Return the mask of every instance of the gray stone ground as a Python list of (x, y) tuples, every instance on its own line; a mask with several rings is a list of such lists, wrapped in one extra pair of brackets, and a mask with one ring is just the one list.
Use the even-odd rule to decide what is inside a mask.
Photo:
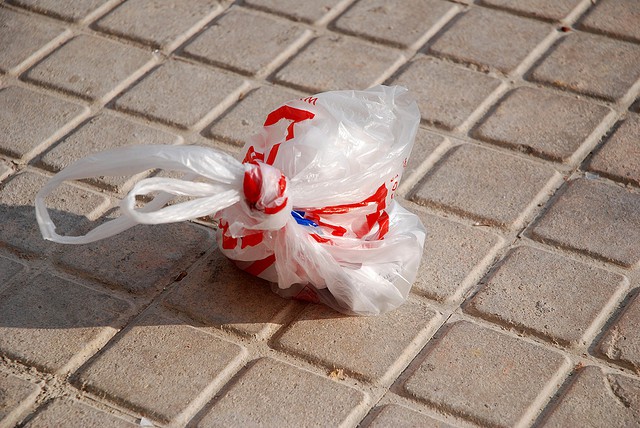
[[(54, 427), (95, 426), (269, 426), (640, 426), (640, 62), (640, 3), (636, 0), (406, 0), (250, 0), (218, 3), (211, 0), (5, 0), (0, 7), (0, 426)], [(200, 144), (238, 153), (244, 138), (257, 128), (270, 109), (289, 99), (331, 89), (361, 89), (381, 82), (404, 84), (417, 96), (423, 121), (401, 190), (405, 205), (420, 215), (429, 231), (423, 263), (411, 296), (402, 308), (377, 318), (344, 317), (324, 307), (284, 300), (271, 293), (267, 284), (235, 269), (215, 251), (211, 225), (196, 222), (133, 229), (117, 237), (87, 246), (69, 247), (43, 242), (35, 225), (33, 195), (53, 173), (90, 152), (133, 143)], [(111, 210), (132, 184), (132, 179), (108, 178), (66, 185), (49, 203), (63, 232), (82, 231)]]

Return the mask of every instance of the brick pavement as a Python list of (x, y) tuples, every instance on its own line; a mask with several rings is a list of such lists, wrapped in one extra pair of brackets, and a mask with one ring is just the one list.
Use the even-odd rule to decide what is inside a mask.
[[(0, 0), (0, 427), (101, 426), (372, 426), (640, 426), (640, 60), (639, 3), (634, 0), (410, 0), (406, 1), (340, 0), (151, 1), (147, 0)], [(330, 89), (362, 89), (378, 83), (407, 85), (421, 106), (422, 124), (399, 194), (405, 205), (419, 215), (429, 231), (422, 265), (408, 302), (380, 318), (348, 318), (325, 307), (284, 300), (272, 293), (266, 283), (234, 268), (214, 249), (211, 225), (203, 222), (137, 227), (112, 239), (80, 247), (55, 246), (40, 239), (33, 208), (33, 196), (50, 175), (87, 153), (130, 144), (204, 144), (234, 153), (270, 109), (287, 100)], [(117, 202), (137, 178), (157, 173), (149, 170), (132, 179), (119, 177), (66, 184), (49, 201), (54, 219), (64, 233), (78, 233), (117, 213)]]

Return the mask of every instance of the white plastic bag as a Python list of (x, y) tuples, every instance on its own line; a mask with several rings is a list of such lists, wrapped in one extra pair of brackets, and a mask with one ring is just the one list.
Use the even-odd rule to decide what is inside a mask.
[[(333, 91), (286, 103), (268, 115), (262, 130), (246, 143), (243, 163), (215, 149), (192, 146), (136, 146), (99, 153), (76, 162), (53, 177), (36, 196), (36, 216), (44, 238), (57, 242), (75, 244), (93, 242), (116, 234), (138, 223), (153, 224), (181, 221), (214, 214), (218, 223), (217, 240), (221, 251), (247, 272), (272, 282), (274, 291), (283, 296), (324, 303), (344, 313), (366, 315), (380, 314), (397, 307), (405, 300), (416, 275), (423, 249), (425, 231), (417, 216), (403, 209), (393, 198), (412, 147), (420, 117), (416, 104), (402, 87), (378, 86), (365, 91)], [(56, 234), (43, 199), (63, 181), (108, 175), (131, 175), (153, 168), (185, 172), (182, 180), (167, 178), (146, 178), (137, 183), (121, 203), (123, 216), (103, 224), (81, 237), (64, 237)], [(136, 196), (153, 193), (161, 192), (143, 208), (135, 208)], [(175, 196), (191, 196), (194, 200), (164, 207)]]

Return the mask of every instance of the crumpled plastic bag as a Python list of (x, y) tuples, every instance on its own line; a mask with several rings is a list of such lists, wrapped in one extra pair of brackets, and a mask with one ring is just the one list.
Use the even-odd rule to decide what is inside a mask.
[[(137, 224), (156, 224), (182, 221), (210, 215), (218, 222), (217, 241), (220, 250), (243, 270), (273, 283), (272, 289), (281, 296), (323, 303), (346, 314), (377, 315), (398, 307), (405, 301), (416, 275), (424, 245), (425, 231), (418, 217), (399, 206), (394, 196), (412, 148), (420, 117), (418, 109), (405, 88), (379, 85), (364, 91), (332, 91), (288, 102), (269, 114), (262, 129), (247, 141), (243, 163), (220, 151), (199, 146), (133, 146), (100, 153), (81, 159), (58, 173), (41, 189), (36, 198), (36, 214), (43, 238), (57, 242), (71, 244), (89, 243), (112, 236)], [(184, 172), (183, 179), (155, 177), (140, 180), (121, 202), (122, 215), (95, 228), (83, 237), (58, 236), (44, 203), (44, 198), (64, 181), (109, 175), (114, 176), (131, 175), (154, 168)], [(136, 197), (156, 193), (152, 201), (141, 208), (136, 208)], [(166, 206), (175, 196), (188, 196), (195, 199)]]

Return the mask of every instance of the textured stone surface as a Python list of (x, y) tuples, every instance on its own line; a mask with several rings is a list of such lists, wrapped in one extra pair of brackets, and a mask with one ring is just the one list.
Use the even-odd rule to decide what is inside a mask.
[(484, 69), (495, 68), (506, 73), (515, 69), (526, 57), (554, 28), (546, 24), (526, 18), (517, 17), (507, 13), (479, 8), (473, 8), (456, 21), (453, 26), (442, 34), (429, 49), (433, 53), (467, 63), (476, 65)]
[(137, 41), (156, 47), (164, 46), (172, 42), (181, 35), (189, 30), (206, 16), (220, 9), (219, 3), (208, 0), (192, 0), (188, 2), (177, 0), (166, 0), (159, 2), (155, 0), (128, 0), (94, 24), (97, 29), (105, 32)]
[(405, 427), (442, 428), (454, 428), (452, 425), (436, 420), (428, 416), (398, 405), (386, 405), (379, 412), (373, 420), (367, 427), (368, 428)]
[(480, 4), (502, 8), (533, 17), (554, 20), (560, 20), (568, 15), (582, 0), (480, 0)]
[(603, 322), (602, 315), (606, 314), (607, 304), (615, 298), (626, 282), (625, 278), (617, 274), (546, 252), (528, 247), (518, 247), (510, 253), (506, 260), (491, 277), (470, 303), (466, 310), (486, 318), (564, 345), (586, 345), (596, 332), (599, 322)]
[(12, 157), (19, 158), (29, 155), (32, 151), (40, 146), (68, 123), (87, 110), (81, 106), (49, 96), (18, 87), (9, 87), (0, 91), (0, 151)]
[(295, 20), (310, 22), (316, 22), (322, 18), (341, 2), (341, 0), (248, 0), (244, 2), (248, 5), (259, 9), (284, 15)]
[(3, 48), (0, 51), (0, 71), (7, 71), (19, 65), (58, 36), (63, 33), (64, 27), (54, 24), (50, 22), (10, 10), (3, 8), (0, 11), (0, 44)]
[(13, 167), (7, 162), (1, 159), (0, 160), (0, 182), (4, 180), (6, 178), (12, 173), (13, 173)]
[(608, 329), (602, 339), (598, 347), (597, 352), (601, 355), (621, 365), (633, 368), (638, 373), (640, 373), (640, 336), (637, 327), (640, 322), (640, 300), (636, 297), (619, 318)]
[(638, 42), (640, 39), (640, 27), (638, 24), (640, 21), (640, 3), (635, 0), (603, 0), (593, 7), (581, 22), (580, 27), (586, 30), (605, 34)]
[(467, 288), (478, 281), (492, 259), (498, 247), (503, 244), (503, 239), (478, 227), (471, 227), (435, 216), (419, 213), (421, 219), (428, 232), (423, 254), (416, 281), (413, 289), (420, 294), (439, 301), (443, 301), (459, 299)]
[(215, 138), (238, 146), (243, 146), (247, 138), (259, 132), (263, 125), (268, 114), (276, 108), (288, 101), (296, 99), (301, 97), (291, 92), (280, 88), (276, 86), (263, 86), (250, 93), (235, 105), (210, 127), (204, 131), (204, 135), (211, 138)]
[(422, 41), (425, 35), (434, 25), (439, 23), (447, 15), (456, 10), (453, 4), (437, 0), (406, 1), (392, 4), (383, 0), (364, 0), (357, 3), (341, 16), (334, 25), (338, 30), (385, 43), (389, 43), (404, 48), (410, 47)]
[(4, 257), (0, 257), (0, 288), (2, 288), (10, 279), (24, 268), (21, 264)]
[(429, 57), (421, 57), (410, 64), (393, 83), (408, 87), (416, 99), (420, 110), (422, 120), (430, 124), (447, 129), (452, 129), (462, 124), (499, 85), (500, 80)]
[[(174, 135), (124, 119), (109, 112), (106, 112), (94, 117), (54, 146), (51, 150), (45, 153), (39, 161), (39, 165), (54, 172), (59, 171), (73, 162), (92, 154), (102, 151), (126, 146), (135, 145), (163, 144), (167, 145), (179, 143), (181, 139)], [(134, 180), (130, 177), (117, 177), (104, 176), (88, 179), (88, 182), (114, 191), (121, 192), (129, 187)]]
[[(531, 204), (541, 198), (540, 193), (546, 189), (556, 174), (551, 168), (538, 165), (519, 158), (471, 145), (466, 144), (453, 149), (441, 164), (436, 167), (418, 186), (412, 198), (416, 203), (429, 205), (464, 215), (481, 222), (498, 226), (507, 229), (515, 229), (521, 226), (523, 217), (529, 210)], [(528, 186), (524, 188), (518, 183), (527, 182)]]
[[(0, 351), (3, 355), (40, 368), (46, 371), (58, 371), (64, 369), (74, 356), (80, 353), (106, 329), (111, 329), (111, 334), (115, 334), (122, 316), (130, 308), (127, 303), (111, 295), (79, 285), (49, 274), (41, 274), (24, 284), (17, 284), (3, 291), (0, 295)], [(77, 366), (80, 362), (74, 362), (73, 366)]]
[(185, 47), (183, 51), (186, 55), (211, 64), (231, 69), (243, 74), (254, 75), (267, 67), (276, 61), (302, 39), (306, 32), (299, 26), (291, 24), (247, 10), (237, 8), (233, 8), (219, 19)]
[(173, 320), (150, 315), (142, 319), (80, 372), (76, 382), (99, 396), (107, 396), (116, 401), (150, 416), (166, 422), (176, 417), (188, 404), (214, 386), (216, 379), (231, 375), (242, 361), (245, 351), (239, 346)]
[(538, 240), (569, 248), (628, 267), (635, 265), (640, 259), (640, 197), (638, 192), (602, 182), (582, 179), (578, 179), (569, 183), (567, 190), (545, 214), (532, 231), (533, 237)]
[(403, 386), (407, 394), (438, 408), (472, 420), (478, 423), (496, 426), (514, 426), (556, 372), (568, 363), (563, 356), (534, 345), (466, 322), (456, 322), (438, 341), (417, 370)]
[(85, 99), (94, 100), (105, 96), (149, 61), (153, 55), (140, 49), (97, 37), (80, 35), (68, 42), (27, 72), (24, 76), (26, 80), (44, 85)]
[(512, 92), (500, 103), (498, 107), (476, 131), (474, 136), (482, 140), (533, 154), (540, 157), (557, 161), (568, 161), (594, 130), (610, 110), (605, 107), (572, 97), (565, 97), (546, 90), (530, 88), (519, 88)]
[(101, 6), (110, 0), (69, 0), (62, 2), (58, 0), (7, 0), (7, 3), (26, 8), (36, 12), (60, 18), (71, 21), (77, 21), (81, 20)]
[[(328, 426), (341, 426), (357, 406), (361, 406), (367, 398), (363, 393), (334, 381), (270, 358), (261, 358), (249, 367), (231, 387), (222, 396), (200, 422), (197, 427), (232, 426), (314, 426), (319, 423)], [(297, 398), (304, 397), (303, 401)]]
[(8, 373), (0, 372), (0, 424), (7, 424), (8, 427), (11, 422), (10, 418), (15, 422), (21, 412), (17, 408), (20, 403), (32, 396), (34, 399), (39, 389), (36, 385)]
[(621, 98), (640, 77), (640, 68), (636, 66), (640, 61), (640, 46), (626, 42), (614, 40), (605, 37), (578, 33), (568, 35), (560, 41), (546, 58), (530, 73), (533, 80), (550, 84), (568, 90), (613, 101)]
[(306, 309), (278, 341), (277, 346), (284, 350), (321, 363), (328, 367), (344, 369), (348, 373), (373, 381), (386, 382), (399, 373), (411, 357), (417, 352), (433, 329), (433, 325), (437, 318), (437, 314), (422, 302), (409, 299), (403, 306), (384, 315), (373, 317), (346, 317), (322, 305), (313, 305)]
[(640, 425), (640, 381), (613, 374), (605, 375), (598, 367), (588, 366), (579, 371), (576, 378), (572, 380), (569, 388), (554, 407), (551, 413), (544, 420), (544, 427), (591, 426), (628, 427)]
[(636, 114), (629, 114), (626, 119), (607, 141), (601, 149), (594, 156), (589, 165), (590, 170), (614, 180), (633, 184), (640, 187), (640, 145), (637, 144), (640, 139), (640, 116)]
[(444, 137), (427, 131), (420, 127), (417, 132), (412, 151), (403, 174), (404, 178), (411, 176), (430, 155), (435, 151), (438, 146), (444, 142)]
[(168, 61), (142, 80), (115, 101), (115, 107), (120, 110), (150, 118), (165, 123), (183, 128), (188, 128), (194, 125), (228, 97), (239, 92), (246, 84), (240, 77), (179, 61)]
[(287, 85), (311, 92), (351, 89), (358, 90), (367, 88), (383, 81), (404, 57), (397, 51), (364, 43), (340, 36), (322, 36), (314, 40), (275, 75), (275, 81)]
[(69, 422), (70, 426), (84, 427), (95, 426), (114, 428), (128, 428), (140, 426), (113, 415), (104, 412), (85, 404), (65, 398), (59, 398), (47, 403), (44, 408), (37, 413), (35, 417), (29, 420), (25, 427), (30, 428), (46, 428), (58, 425), (63, 421)]

